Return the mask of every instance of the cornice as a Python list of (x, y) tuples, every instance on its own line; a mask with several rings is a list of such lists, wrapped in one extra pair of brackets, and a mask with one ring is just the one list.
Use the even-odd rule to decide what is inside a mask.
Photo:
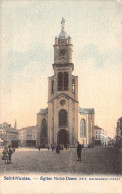
[(61, 63), (63, 64), (59, 63), (56, 63), (52, 64), (54, 70), (54, 67), (68, 67), (72, 66), (73, 71), (74, 69), (74, 63)]

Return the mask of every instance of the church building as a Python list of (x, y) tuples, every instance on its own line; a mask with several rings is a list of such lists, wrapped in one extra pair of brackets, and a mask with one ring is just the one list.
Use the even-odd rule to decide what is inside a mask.
[(72, 46), (70, 35), (69, 37), (65, 31), (65, 20), (66, 19), (62, 18), (61, 25), (61, 31), (58, 37), (55, 38), (54, 49), (54, 61), (53, 65), (54, 75), (48, 78), (48, 108), (44, 109), (41, 109), (39, 113), (37, 113), (37, 124), (38, 128), (37, 137), (37, 146), (50, 145), (48, 146), (54, 145), (54, 146), (58, 144), (62, 145), (66, 145), (70, 147), (75, 147), (78, 141), (85, 146), (92, 146), (94, 142), (94, 108), (82, 108), (79, 106), (78, 95), (78, 76), (74, 76), (72, 73), (74, 69), (74, 65), (72, 61), (72, 55), (73, 49), (72, 51), (73, 44)]

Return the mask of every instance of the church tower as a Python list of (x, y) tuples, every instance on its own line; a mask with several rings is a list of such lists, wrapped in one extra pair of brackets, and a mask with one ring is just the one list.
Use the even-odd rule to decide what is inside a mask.
[(44, 109), (40, 109), (40, 111), (37, 115), (37, 128), (38, 126), (37, 135), (37, 146), (42, 146), (51, 145), (55, 146), (58, 144), (71, 147), (75, 147), (78, 141), (86, 146), (92, 146), (94, 143), (94, 117), (95, 111), (94, 113), (94, 108), (82, 108), (79, 106), (78, 95), (78, 77), (73, 75), (72, 73), (74, 69), (74, 65), (72, 62), (72, 54), (73, 50), (72, 49), (73, 45), (72, 45), (70, 36), (68, 36), (65, 30), (65, 20), (66, 19), (62, 18), (61, 25), (61, 31), (58, 37), (55, 38), (54, 49), (54, 61), (53, 65), (54, 75), (48, 78), (48, 108)]
[(58, 37), (55, 38), (54, 51), (54, 61), (53, 66), (54, 74), (53, 76), (48, 78), (48, 144), (60, 144), (72, 146), (76, 144), (78, 139), (78, 109), (79, 105), (78, 100), (78, 78), (77, 76), (73, 76), (72, 73), (74, 69), (74, 65), (72, 62), (72, 54), (73, 50), (72, 49), (73, 45), (71, 43), (71, 38), (67, 34), (65, 31), (65, 20), (66, 19), (62, 18), (61, 25), (61, 31)]

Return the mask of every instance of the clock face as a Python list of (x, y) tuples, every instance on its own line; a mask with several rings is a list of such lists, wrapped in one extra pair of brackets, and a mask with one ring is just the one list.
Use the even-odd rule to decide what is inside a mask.
[(65, 54), (65, 49), (61, 49), (63, 50), (60, 50), (60, 56), (64, 56)]

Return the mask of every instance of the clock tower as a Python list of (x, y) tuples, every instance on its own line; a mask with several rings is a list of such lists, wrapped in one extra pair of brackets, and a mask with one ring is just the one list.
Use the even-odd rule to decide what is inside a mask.
[(55, 37), (54, 50), (54, 61), (53, 65), (54, 75), (48, 78), (48, 108), (44, 109), (40, 109), (40, 111), (37, 115), (37, 124), (38, 128), (37, 137), (37, 146), (44, 146), (46, 145), (55, 147), (58, 144), (70, 147), (75, 147), (78, 140), (82, 144), (89, 146), (93, 145), (94, 141), (94, 128), (93, 130), (94, 122), (94, 115), (95, 113), (93, 108), (82, 108), (79, 106), (78, 95), (78, 76), (74, 76), (72, 73), (74, 69), (74, 65), (72, 62), (72, 54), (73, 50), (72, 49), (73, 45), (72, 45), (70, 36), (66, 33), (65, 28), (65, 20), (66, 19), (62, 18), (61, 25), (61, 31), (58, 37)]
[(68, 63), (72, 63), (72, 48), (71, 39), (64, 30), (65, 22), (64, 18), (62, 18), (61, 25), (61, 34), (60, 32), (58, 39), (57, 37), (55, 38), (54, 51), (54, 64), (60, 63), (61, 64)]
[(53, 76), (48, 78), (48, 126), (50, 126), (48, 130), (48, 136), (49, 144), (63, 144), (63, 145), (67, 144), (67, 145), (71, 146), (77, 143), (78, 137), (78, 78), (77, 76), (73, 76), (72, 73), (74, 69), (74, 65), (72, 62), (72, 54), (73, 50), (72, 49), (73, 45), (71, 43), (71, 38), (67, 34), (65, 31), (65, 20), (66, 19), (62, 18), (61, 25), (61, 31), (58, 37), (55, 37), (54, 52), (54, 61), (53, 66), (54, 74)]

